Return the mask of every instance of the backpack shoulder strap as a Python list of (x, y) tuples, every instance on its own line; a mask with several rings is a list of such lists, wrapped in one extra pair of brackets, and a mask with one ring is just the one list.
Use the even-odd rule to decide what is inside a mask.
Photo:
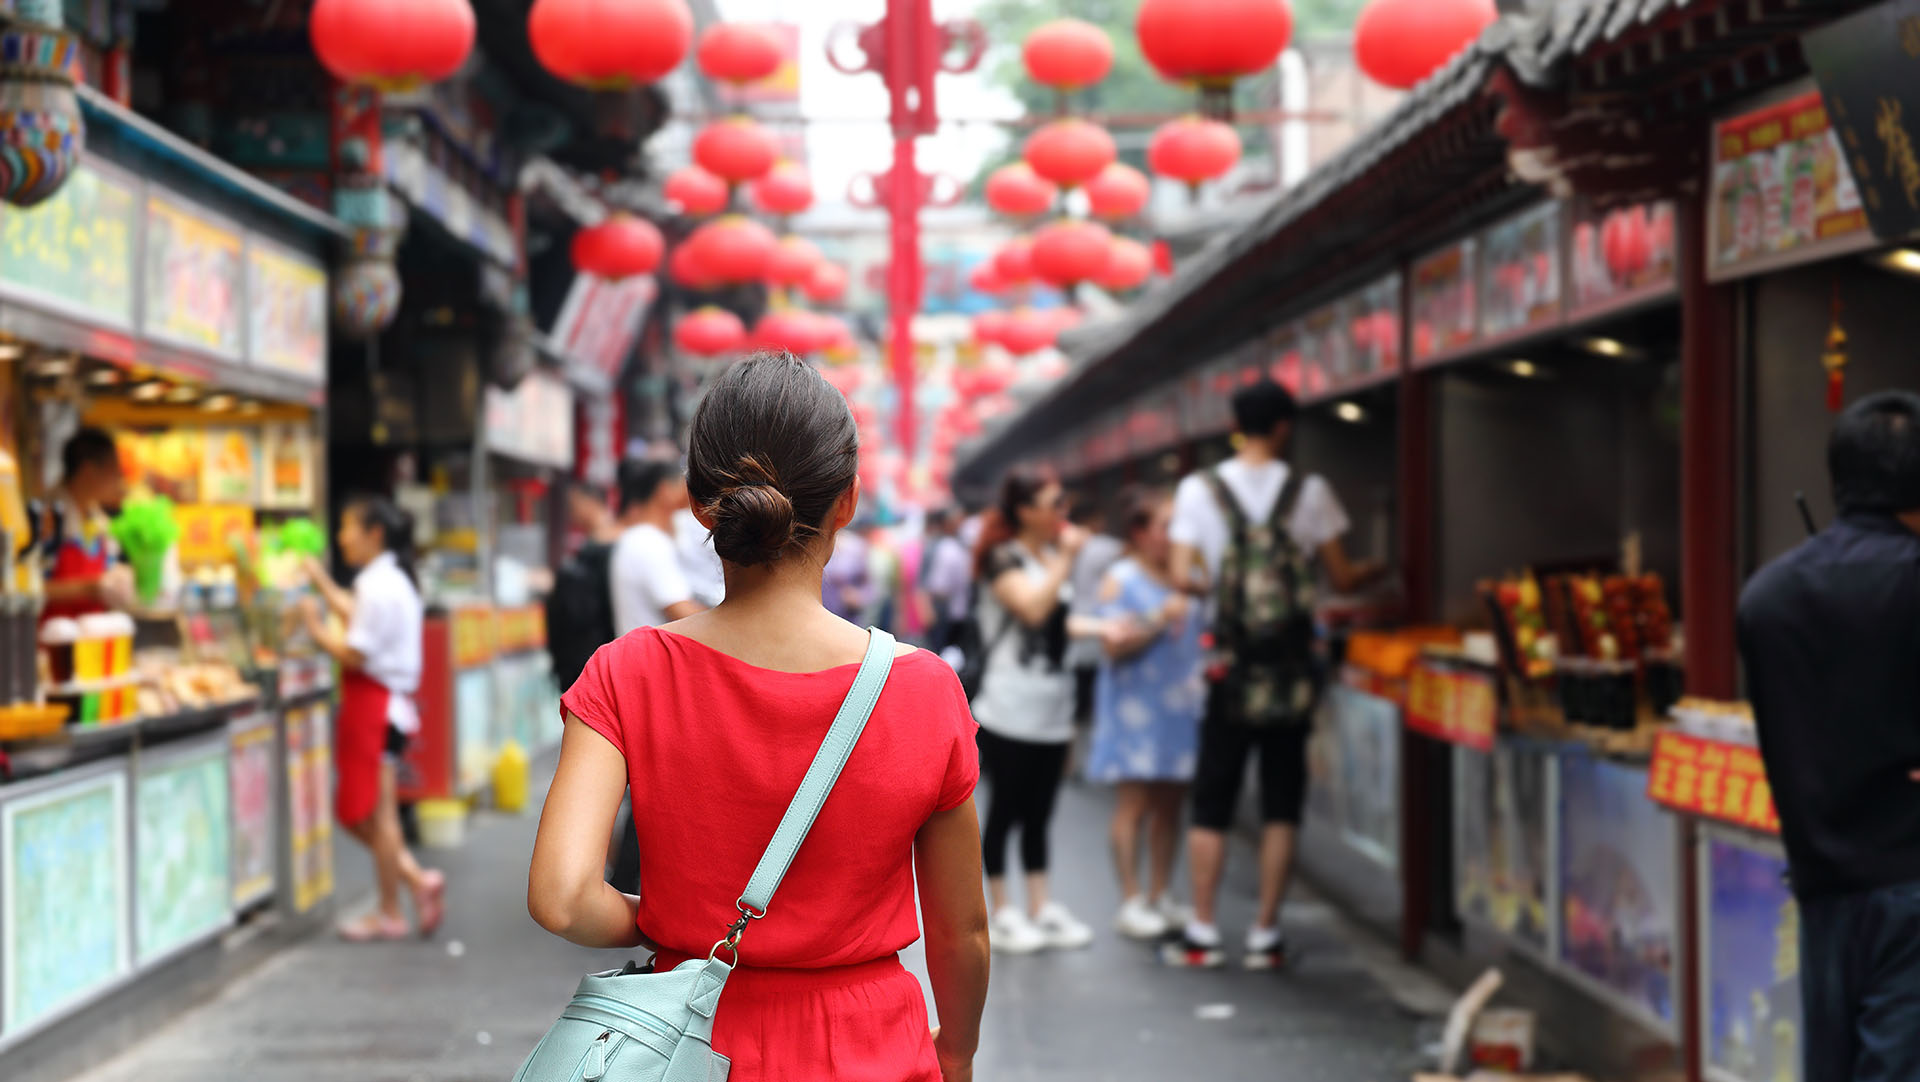
[(1223, 476), (1217, 467), (1202, 472), (1201, 475), (1212, 494), (1225, 519), (1230, 531), (1237, 533), (1249, 525), (1248, 516), (1238, 499), (1226, 484)]
[(1307, 479), (1301, 470), (1289, 466), (1282, 488), (1275, 501), (1269, 525), (1276, 531), (1276, 536), (1290, 536), (1287, 527), (1297, 506)]
[(868, 650), (849, 691), (824, 740), (738, 903), (744, 919), (764, 916), (774, 894), (827, 799), (865, 727), (885, 685), (894, 657), (895, 639), (886, 632), (870, 628)]

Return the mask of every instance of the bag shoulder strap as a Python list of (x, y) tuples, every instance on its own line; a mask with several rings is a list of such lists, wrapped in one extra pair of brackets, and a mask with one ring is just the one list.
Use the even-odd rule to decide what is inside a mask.
[(1225, 481), (1224, 476), (1217, 467), (1201, 473), (1231, 532), (1237, 535), (1249, 525), (1248, 516), (1239, 501)]
[(895, 639), (887, 632), (871, 628), (869, 646), (852, 686), (739, 902), (742, 913), (752, 918), (762, 917), (834, 786), (865, 727), (885, 685), (894, 659)]
[(1270, 524), (1278, 536), (1291, 541), (1289, 525), (1305, 485), (1306, 478), (1300, 470), (1290, 467), (1273, 507)]

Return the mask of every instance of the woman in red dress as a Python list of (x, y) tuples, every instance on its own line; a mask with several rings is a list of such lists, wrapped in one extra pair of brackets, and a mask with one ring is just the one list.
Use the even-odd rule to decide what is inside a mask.
[[(567, 721), (560, 762), (543, 811), (529, 879), (529, 911), (543, 927), (577, 944), (609, 948), (651, 947), (661, 970), (708, 953), (796, 790), (852, 682), (869, 636), (822, 607), (822, 568), (858, 503), (856, 428), (844, 398), (808, 366), (781, 353), (743, 361), (710, 386), (692, 424), (689, 458), (689, 492), (725, 566), (726, 598), (718, 607), (663, 627), (640, 629), (601, 649), (562, 701)], [(874, 713), (766, 916), (753, 924), (717, 1012), (713, 1048), (732, 1060), (732, 1082), (964, 1082), (970, 1080), (988, 974), (987, 922), (973, 790), (979, 772), (973, 723), (954, 671), (932, 653), (902, 647)], [(629, 785), (640, 852), (641, 894), (623, 895), (601, 877), (610, 825)], [(915, 886), (925, 918), (926, 960), (942, 1028), (930, 1033), (924, 992), (896, 955), (922, 934), (915, 913)]]

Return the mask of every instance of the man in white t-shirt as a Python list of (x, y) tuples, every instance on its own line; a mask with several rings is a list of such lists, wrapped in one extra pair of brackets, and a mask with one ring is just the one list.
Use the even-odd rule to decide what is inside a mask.
[(674, 463), (652, 460), (626, 462), (621, 469), (621, 533), (612, 553), (610, 579), (616, 635), (624, 635), (638, 628), (656, 626), (684, 618), (703, 609), (685, 575), (680, 552), (673, 535), (675, 511), (685, 504), (685, 482)]
[[(1168, 946), (1162, 957), (1170, 965), (1212, 968), (1225, 963), (1223, 940), (1215, 921), (1215, 908), (1225, 860), (1226, 841), (1250, 758), (1258, 754), (1262, 820), (1260, 899), (1256, 920), (1247, 937), (1245, 964), (1251, 969), (1277, 969), (1286, 959), (1279, 914), (1291, 867), (1306, 790), (1306, 740), (1311, 727), (1307, 721), (1252, 724), (1228, 716), (1234, 708), (1214, 684), (1201, 734), (1188, 855), (1194, 882), (1193, 915), (1180, 942)], [(1216, 467), (1187, 477), (1177, 489), (1171, 523), (1173, 578), (1218, 615), (1211, 593), (1233, 548), (1234, 518), (1222, 504), (1223, 488), (1246, 523), (1258, 526), (1279, 519), (1299, 554), (1315, 561), (1339, 593), (1358, 589), (1385, 573), (1378, 561), (1350, 562), (1341, 539), (1351, 524), (1339, 500), (1324, 478), (1309, 475), (1290, 485), (1292, 469), (1282, 457), (1298, 407), (1291, 393), (1274, 382), (1264, 381), (1239, 389), (1232, 401), (1240, 445), (1234, 457)], [(1237, 638), (1214, 629), (1219, 642)]]

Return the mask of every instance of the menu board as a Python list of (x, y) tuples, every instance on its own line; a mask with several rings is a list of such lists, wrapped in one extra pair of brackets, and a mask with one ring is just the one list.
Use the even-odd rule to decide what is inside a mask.
[(1798, 264), (1868, 247), (1874, 243), (1859, 192), (1818, 89), (1807, 89), (1782, 101), (1721, 121), (1714, 126), (1708, 246), (1708, 277), (1717, 280)]
[(262, 715), (234, 722), (230, 732), (231, 761), (230, 774), (233, 844), (232, 863), (233, 905), (243, 907), (272, 894), (275, 882), (275, 792), (275, 730), (270, 717)]
[(1477, 294), (1475, 281), (1476, 243), (1470, 237), (1416, 262), (1411, 269), (1410, 315), (1413, 322), (1412, 360), (1416, 366), (1454, 352), (1473, 343), (1478, 333)]
[(135, 941), (140, 961), (144, 964), (224, 926), (231, 917), (232, 886), (230, 880), (232, 850), (228, 742), (222, 740), (140, 771), (136, 791), (135, 869)]
[(243, 265), (244, 239), (242, 233), (170, 196), (148, 196), (143, 296), (143, 331), (155, 340), (236, 361), (241, 357), (243, 344)]
[(1501, 338), (1552, 325), (1561, 319), (1563, 294), (1559, 261), (1560, 249), (1561, 203), (1547, 202), (1516, 215), (1487, 229), (1481, 236), (1481, 335), (1487, 339)]
[(233, 562), (236, 544), (245, 545), (254, 534), (255, 518), (252, 508), (243, 504), (200, 504), (176, 505), (174, 515), (180, 529), (176, 555), (180, 564), (187, 567), (227, 564)]
[(205, 450), (201, 462), (200, 499), (207, 502), (253, 505), (258, 497), (259, 438), (256, 429), (234, 427), (230, 428), (209, 428), (205, 430)]
[(1803, 1030), (1800, 973), (1799, 914), (1785, 883), (1786, 862), (1778, 853), (1722, 838), (1709, 838), (1705, 845), (1706, 913), (1703, 969), (1707, 1039), (1705, 1061), (1710, 1068), (1742, 1082), (1799, 1082), (1803, 1077)]
[(1397, 372), (1400, 368), (1401, 330), (1400, 308), (1402, 285), (1400, 277), (1396, 272), (1372, 284), (1348, 298), (1342, 305), (1346, 326), (1347, 353), (1351, 368), (1347, 383), (1364, 382)]
[(12, 1033), (61, 1011), (129, 970), (130, 952), (127, 934), (129, 887), (126, 876), (126, 778), (123, 770), (83, 777), (28, 796), (0, 803), (0, 960), (4, 975), (4, 1031)]
[(1677, 254), (1674, 205), (1664, 201), (1619, 208), (1602, 214), (1589, 209), (1577, 210), (1570, 240), (1569, 265), (1572, 291), (1569, 318), (1591, 315), (1623, 303), (1672, 292), (1677, 282)]
[(1555, 756), (1501, 745), (1488, 754), (1463, 747), (1455, 750), (1455, 846), (1457, 906), (1461, 916), (1544, 953), (1549, 949), (1552, 924), (1550, 842)]
[(495, 452), (531, 463), (563, 468), (571, 464), (575, 455), (573, 402), (571, 393), (562, 382), (536, 372), (526, 377), (511, 392), (488, 386), (485, 403), (488, 446)]
[(272, 509), (294, 509), (311, 508), (316, 501), (315, 462), (317, 450), (311, 425), (305, 422), (287, 422), (267, 425), (261, 431), (260, 506)]
[(9, 208), (0, 218), (0, 294), (25, 299), (117, 329), (132, 329), (135, 317), (134, 250), (140, 217), (140, 201), (136, 184), (83, 162), (51, 198), (30, 209)]
[(316, 384), (325, 383), (327, 359), (328, 279), (324, 265), (251, 237), (246, 252), (247, 355), (251, 364)]
[(1651, 1020), (1671, 1025), (1675, 1017), (1675, 956), (1678, 949), (1676, 821), (1645, 797), (1646, 771), (1570, 750), (1560, 756), (1561, 960), (1611, 997)]

